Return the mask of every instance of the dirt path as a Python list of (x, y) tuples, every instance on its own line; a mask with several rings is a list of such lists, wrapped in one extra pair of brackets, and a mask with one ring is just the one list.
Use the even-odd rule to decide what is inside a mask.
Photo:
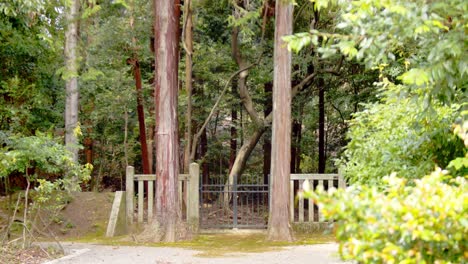
[(282, 249), (275, 251), (259, 253), (242, 253), (226, 255), (219, 257), (207, 257), (197, 256), (198, 251), (177, 248), (161, 247), (140, 247), (118, 246), (109, 246), (89, 244), (73, 243), (63, 244), (67, 255), (63, 258), (47, 262), (47, 264), (95, 264), (100, 263), (125, 264), (129, 263), (148, 264), (191, 264), (200, 263), (207, 264), (212, 263), (235, 264), (254, 264), (258, 263), (273, 264), (277, 263), (298, 264), (312, 263), (317, 264), (332, 264), (345, 263), (340, 261), (337, 252), (338, 244), (326, 244), (286, 247)]

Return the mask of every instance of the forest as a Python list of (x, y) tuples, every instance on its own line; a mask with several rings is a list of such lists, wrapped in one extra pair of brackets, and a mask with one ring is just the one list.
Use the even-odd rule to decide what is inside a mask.
[[(346, 181), (347, 189), (324, 191), (309, 185), (294, 193), (315, 201), (325, 218), (336, 221), (335, 233), (342, 259), (368, 263), (462, 263), (467, 258), (468, 216), (468, 131), (467, 89), (468, 63), (468, 2), (461, 0), (432, 1), (428, 0), (357, 0), (154, 0), (9, 0), (0, 2), (0, 194), (10, 199), (14, 193), (24, 205), (22, 222), (27, 226), (29, 199), (41, 206), (49, 204), (58, 191), (109, 192), (125, 190), (126, 168), (133, 165), (136, 173), (156, 175), (155, 218), (159, 228), (151, 241), (177, 241), (180, 218), (177, 176), (188, 172), (191, 163), (200, 164), (200, 185), (221, 184), (228, 186), (243, 180), (260, 179), (257, 183), (271, 186), (267, 240), (293, 241), (294, 237), (289, 221), (290, 174), (341, 174)], [(13, 222), (9, 218), (1, 231), (9, 231)], [(146, 232), (154, 232), (154, 225), (146, 228)]]

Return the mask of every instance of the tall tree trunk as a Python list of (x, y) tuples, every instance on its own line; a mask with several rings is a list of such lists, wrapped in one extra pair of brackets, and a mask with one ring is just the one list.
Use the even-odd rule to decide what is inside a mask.
[[(231, 171), (234, 164), (237, 152), (237, 104), (232, 104), (231, 113), (231, 120), (230, 137), (231, 135), (230, 144), (230, 149), (229, 168), (229, 172)], [(234, 80), (232, 84), (232, 89), (231, 91), (234, 96), (236, 94), (237, 84)]]
[(66, 75), (65, 79), (66, 83), (66, 94), (65, 117), (65, 143), (68, 149), (72, 154), (73, 161), (78, 162), (78, 140), (75, 131), (78, 124), (79, 98), (78, 79), (78, 63), (77, 61), (78, 29), (80, 0), (71, 0), (66, 12), (67, 28), (65, 35), (65, 53)]
[(275, 26), (274, 63), (273, 110), (272, 139), (271, 178), (271, 202), (268, 227), (268, 240), (293, 241), (292, 232), (289, 220), (289, 208), (290, 165), (291, 153), (290, 154), (291, 141), (291, 54), (287, 49), (286, 44), (281, 38), (292, 34), (293, 5), (287, 1), (276, 1)]
[[(238, 152), (233, 165), (230, 172), (228, 180), (228, 185), (232, 185), (234, 180), (234, 176), (240, 176), (244, 169), (247, 161), (255, 147), (259, 141), (261, 137), (268, 127), (263, 126), (261, 127), (257, 127), (250, 138), (247, 139), (241, 147)], [(225, 195), (224, 200), (225, 205), (229, 204), (230, 199), (229, 195)], [(225, 187), (225, 192), (228, 193), (227, 187)]]
[[(143, 102), (142, 95), (142, 87), (141, 72), (137, 52), (138, 49), (137, 44), (137, 40), (134, 34), (132, 40), (133, 52), (132, 57), (127, 60), (128, 64), (132, 65), (132, 69), (134, 77), (136, 90), (137, 111), (139, 127), (139, 139), (141, 147), (141, 155), (143, 171), (144, 174), (150, 174), (150, 167), (149, 163), (147, 141), (145, 121)], [(134, 28), (134, 1), (130, 1), (130, 27), (133, 34)], [(147, 184), (145, 181), (145, 191), (147, 188)]]
[(184, 4), (185, 21), (184, 22), (184, 47), (186, 56), (185, 65), (185, 88), (187, 95), (187, 106), (186, 119), (184, 155), (184, 160), (183, 169), (184, 173), (188, 173), (189, 164), (191, 163), (190, 155), (192, 140), (192, 64), (193, 42), (193, 28), (192, 17), (191, 0), (186, 0)]
[[(269, 137), (264, 137), (263, 144), (263, 168), (264, 184), (268, 184), (269, 182), (270, 169), (271, 161), (271, 138)], [(266, 97), (264, 104), (264, 118), (265, 118), (271, 113), (272, 109), (272, 93), (271, 95), (273, 84), (270, 82), (264, 84), (264, 90)]]
[(143, 174), (150, 174), (150, 167), (148, 154), (148, 150), (146, 132), (145, 119), (143, 106), (142, 91), (141, 73), (138, 60), (135, 55), (133, 62), (133, 70), (135, 81), (137, 93), (137, 109), (139, 128), (139, 137), (141, 148), (141, 155), (143, 170)]
[(325, 149), (325, 91), (324, 82), (322, 78), (320, 78), (319, 80), (318, 78), (319, 94), (319, 154), (318, 173), (324, 173), (325, 171), (326, 162)]
[(181, 215), (178, 196), (178, 177), (179, 173), (177, 107), (178, 79), (178, 52), (177, 37), (179, 17), (174, 15), (176, 8), (174, 1), (170, 0), (155, 0), (155, 55), (156, 67), (155, 90), (157, 94), (155, 102), (157, 110), (156, 113), (156, 122), (157, 126), (156, 135), (156, 192), (155, 207), (156, 207), (153, 224), (155, 228), (156, 232), (154, 240), (160, 241), (173, 242), (178, 239), (176, 231), (181, 220)]
[(301, 123), (298, 119), (294, 119), (292, 125), (292, 135), (291, 154), (291, 158), (290, 169), (291, 173), (298, 173), (297, 169), (298, 165), (297, 163), (299, 159), (300, 155), (300, 143), (301, 127)]
[(202, 174), (203, 182), (206, 184), (210, 183), (209, 182), (209, 164), (206, 160), (206, 156), (208, 148), (208, 142), (207, 133), (206, 129), (204, 129), (201, 136), (200, 143), (200, 154), (202, 161), (202, 165), (201, 163), (202, 169)]

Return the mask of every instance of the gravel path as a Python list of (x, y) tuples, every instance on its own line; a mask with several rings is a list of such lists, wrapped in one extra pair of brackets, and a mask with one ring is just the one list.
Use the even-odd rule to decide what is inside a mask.
[(255, 253), (245, 253), (233, 254), (221, 257), (203, 257), (197, 256), (197, 251), (178, 248), (152, 247), (107, 246), (101, 245), (73, 243), (68, 243), (63, 245), (67, 256), (53, 261), (45, 262), (48, 264), (95, 264), (100, 263), (125, 264), (129, 263), (146, 264), (192, 264), (199, 263), (208, 264), (212, 263), (235, 264), (254, 264), (258, 263), (273, 264), (303, 264), (307, 263), (322, 264), (332, 264), (345, 263), (340, 261), (337, 252), (338, 244), (327, 244), (285, 247), (281, 250), (271, 252)]

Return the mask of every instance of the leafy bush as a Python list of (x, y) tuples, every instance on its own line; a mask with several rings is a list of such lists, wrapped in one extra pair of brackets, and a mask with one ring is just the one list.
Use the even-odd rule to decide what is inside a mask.
[(408, 184), (408, 180), (391, 175), (384, 178), (384, 182), (389, 185), (383, 192), (377, 186), (358, 185), (352, 186), (345, 190), (335, 190), (327, 193), (322, 190), (318, 194), (308, 193), (317, 200), (325, 218), (337, 220), (336, 236), (340, 244), (340, 254), (344, 260), (355, 260), (361, 263), (463, 263), (466, 259), (468, 240), (468, 187), (466, 178), (462, 177), (452, 178), (445, 174), (448, 172), (438, 169), (430, 175), (414, 181), (414, 185)]
[(347, 136), (350, 140), (340, 162), (344, 164), (344, 172), (347, 180), (351, 183), (381, 184), (381, 178), (395, 171), (401, 178), (414, 179), (420, 178), (430, 172), (436, 165), (443, 168), (456, 157), (463, 156), (466, 151), (461, 140), (455, 135), (450, 132), (451, 126), (459, 115), (459, 105), (445, 106), (434, 101), (429, 109), (424, 104), (424, 99), (402, 96), (404, 87), (385, 82), (382, 102), (367, 105), (365, 110), (356, 114), (350, 122), (350, 129)]

